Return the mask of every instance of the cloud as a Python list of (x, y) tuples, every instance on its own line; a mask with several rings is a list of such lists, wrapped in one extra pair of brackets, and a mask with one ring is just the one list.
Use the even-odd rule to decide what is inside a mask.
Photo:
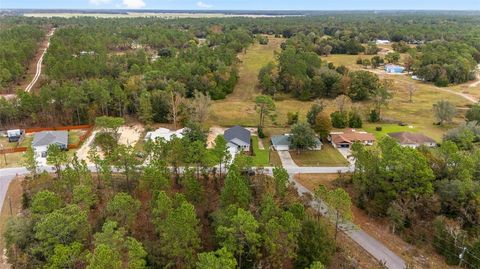
[[(123, 0), (123, 5), (128, 8), (142, 8), (146, 6), (145, 2), (142, 0)], [(104, 1), (106, 0), (101, 0)]]
[(213, 6), (213, 5), (205, 3), (201, 1), (198, 1), (197, 4), (198, 7), (203, 8), (212, 8)]
[(89, 3), (92, 4), (96, 5), (107, 4), (111, 2), (113, 0), (89, 0)]

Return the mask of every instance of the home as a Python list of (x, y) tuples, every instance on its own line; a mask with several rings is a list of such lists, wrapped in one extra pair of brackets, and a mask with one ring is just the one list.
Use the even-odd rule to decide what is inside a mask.
[(365, 145), (373, 145), (376, 139), (374, 135), (363, 131), (358, 131), (354, 129), (346, 129), (345, 131), (331, 132), (328, 139), (332, 144), (336, 148), (351, 148), (352, 144), (356, 142), (361, 143)]
[(385, 70), (387, 73), (394, 74), (400, 74), (404, 72), (405, 68), (401, 66), (396, 65), (392, 65), (390, 64), (385, 66)]
[(251, 139), (251, 132), (248, 130), (240, 126), (234, 126), (234, 127), (227, 129), (224, 133), (224, 137), (227, 142), (227, 145), (232, 155), (232, 156), (238, 152), (243, 151), (247, 152), (250, 151)]
[(23, 134), (23, 130), (18, 129), (15, 129), (11, 130), (7, 130), (7, 135), (9, 143), (10, 142), (18, 142), (21, 137)]
[(147, 133), (144, 140), (146, 141), (151, 140), (153, 141), (157, 139), (163, 139), (168, 142), (169, 141), (175, 136), (179, 138), (182, 138), (186, 129), (187, 128), (183, 128), (175, 131), (170, 130), (166, 128), (158, 128), (158, 129), (152, 132), (147, 132)]
[(47, 154), (48, 147), (51, 145), (57, 145), (61, 148), (65, 150), (68, 148), (68, 131), (43, 131), (35, 134), (32, 144), (32, 148), (34, 149), (35, 154), (37, 158), (46, 158)]
[(402, 146), (414, 148), (421, 146), (434, 147), (438, 146), (435, 140), (429, 137), (419, 133), (403, 132), (396, 132), (394, 133), (390, 133), (387, 135), (398, 141), (398, 143)]
[[(272, 136), (270, 140), (272, 146), (274, 150), (279, 151), (286, 151), (290, 150), (291, 144), (291, 135), (289, 134), (286, 134), (282, 135), (278, 135)], [(321, 139), (316, 138), (316, 143), (317, 141), (316, 147), (312, 149), (314, 150), (321, 150), (323, 143), (319, 140)]]
[(386, 45), (390, 44), (390, 41), (388, 40), (384, 40), (378, 39), (375, 41), (376, 45)]

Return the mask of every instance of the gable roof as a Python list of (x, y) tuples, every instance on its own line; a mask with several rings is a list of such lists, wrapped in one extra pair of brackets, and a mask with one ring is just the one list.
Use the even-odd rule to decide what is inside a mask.
[(290, 146), (291, 142), (290, 137), (286, 135), (276, 135), (271, 137), (271, 141), (274, 146)]
[(393, 138), (397, 140), (400, 144), (420, 144), (431, 143), (435, 143), (437, 142), (433, 139), (429, 137), (419, 133), (403, 132), (397, 132), (393, 133), (389, 133), (388, 135)]
[(239, 141), (243, 142), (246, 145), (250, 145), (251, 134), (250, 131), (238, 125), (228, 129), (224, 132), (224, 137), (227, 142), (231, 142), (235, 144), (239, 144)]
[(33, 147), (44, 146), (48, 146), (52, 144), (68, 145), (68, 132), (66, 131), (41, 131), (43, 132), (36, 133), (33, 140), (32, 145)]
[(332, 142), (336, 144), (341, 143), (348, 143), (350, 144), (356, 142), (374, 141), (376, 140), (374, 135), (366, 132), (359, 132), (353, 129), (348, 129), (344, 131), (346, 132), (331, 133), (331, 136)]

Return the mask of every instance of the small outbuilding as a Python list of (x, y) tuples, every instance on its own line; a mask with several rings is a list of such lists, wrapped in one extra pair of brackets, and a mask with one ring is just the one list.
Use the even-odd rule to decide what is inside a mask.
[[(291, 135), (289, 134), (285, 134), (283, 135), (278, 135), (272, 136), (270, 140), (272, 146), (274, 150), (279, 151), (287, 151), (291, 149)], [(321, 150), (323, 145), (323, 143), (319, 140), (321, 139), (316, 138), (316, 147), (312, 149), (315, 150)]]
[(35, 155), (39, 158), (45, 158), (47, 155), (48, 146), (52, 145), (58, 145), (61, 149), (68, 150), (68, 131), (43, 131), (35, 134), (32, 144), (32, 148), (34, 149)]
[(18, 129), (14, 129), (12, 130), (7, 130), (7, 135), (9, 143), (10, 142), (18, 142), (21, 137), (23, 134), (24, 133), (23, 130)]
[(389, 133), (388, 135), (394, 139), (402, 146), (414, 148), (416, 148), (420, 146), (432, 147), (436, 147), (437, 145), (436, 141), (433, 139), (429, 137), (419, 133), (403, 132), (397, 132), (393, 133)]

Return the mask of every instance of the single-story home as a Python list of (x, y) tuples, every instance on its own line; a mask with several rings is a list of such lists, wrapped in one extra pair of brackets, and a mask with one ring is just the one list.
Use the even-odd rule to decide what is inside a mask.
[(18, 129), (14, 129), (12, 130), (7, 130), (7, 135), (9, 143), (10, 142), (15, 142), (19, 141), (19, 140), (23, 134), (23, 130)]
[(389, 64), (387, 65), (385, 65), (385, 71), (388, 73), (396, 74), (400, 74), (404, 72), (405, 68), (401, 66)]
[(398, 143), (402, 146), (416, 148), (420, 146), (434, 147), (438, 146), (435, 140), (429, 137), (419, 133), (403, 132), (396, 132), (394, 133), (390, 133), (387, 135), (398, 141)]
[(43, 131), (35, 134), (32, 144), (32, 148), (34, 149), (35, 154), (37, 158), (46, 158), (47, 154), (48, 147), (51, 145), (57, 145), (61, 148), (65, 150), (68, 148), (68, 131)]
[[(272, 147), (277, 151), (286, 151), (290, 150), (291, 144), (291, 135), (289, 134), (286, 134), (282, 135), (278, 135), (272, 136), (270, 140), (271, 142)], [(312, 150), (321, 150), (323, 143), (319, 140), (321, 139), (316, 138), (316, 143), (317, 141), (316, 147)]]
[(376, 139), (374, 135), (363, 131), (359, 131), (354, 129), (346, 129), (345, 131), (331, 132), (329, 136), (329, 140), (335, 148), (351, 148), (352, 144), (356, 142), (361, 143), (365, 145), (373, 145)]
[(147, 132), (145, 136), (145, 141), (151, 140), (153, 141), (159, 138), (163, 139), (167, 142), (171, 140), (173, 136), (175, 136), (179, 138), (182, 138), (186, 129), (184, 128), (174, 131), (170, 130), (166, 128), (159, 128), (156, 130), (151, 132)]
[(251, 132), (245, 128), (244, 128), (240, 126), (235, 126), (228, 129), (224, 132), (224, 137), (227, 142), (227, 145), (232, 155), (232, 156), (238, 152), (243, 151), (247, 152), (250, 151), (251, 141)]

